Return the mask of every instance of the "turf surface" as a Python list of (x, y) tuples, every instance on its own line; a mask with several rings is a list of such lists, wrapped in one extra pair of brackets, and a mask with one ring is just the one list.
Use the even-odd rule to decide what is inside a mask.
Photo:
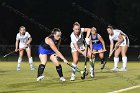
[[(64, 77), (66, 78), (66, 82), (62, 82), (60, 81), (57, 73), (53, 64), (54, 63), (48, 62), (44, 73), (45, 77), (42, 81), (38, 82), (36, 80), (37, 70), (37, 68), (40, 63), (38, 62), (33, 62), (36, 68), (35, 72), (30, 70), (28, 62), (23, 62), (21, 65), (21, 69), (20, 71), (16, 71), (16, 68), (17, 62), (0, 62), (0, 93), (87, 93), (105, 93), (126, 88), (140, 84), (140, 63), (138, 62), (129, 62), (128, 65), (128, 71), (126, 72), (113, 72), (108, 69), (111, 69), (113, 67), (113, 63), (111, 62), (107, 63), (106, 68), (101, 73), (99, 61), (95, 64), (96, 70), (95, 69), (96, 78), (90, 78), (90, 75), (87, 76), (85, 80), (81, 80), (80, 75), (81, 77), (80, 73), (77, 72), (76, 75), (76, 80), (74, 81), (70, 81), (71, 69), (70, 67), (62, 62), (60, 63), (62, 64)], [(140, 93), (140, 88), (135, 88), (137, 89), (134, 89), (123, 92), (121, 93)], [(81, 61), (78, 65), (79, 69), (83, 69), (84, 63), (82, 62)], [(119, 67), (121, 67), (122, 63), (119, 63)], [(89, 62), (88, 64), (88, 69), (89, 67)]]

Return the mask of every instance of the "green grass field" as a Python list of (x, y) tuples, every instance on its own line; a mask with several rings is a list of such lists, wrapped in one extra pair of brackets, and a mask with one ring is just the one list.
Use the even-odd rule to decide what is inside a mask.
[[(87, 93), (105, 93), (126, 88), (140, 84), (140, 63), (138, 62), (129, 62), (128, 65), (128, 71), (126, 72), (113, 72), (108, 69), (111, 69), (113, 67), (113, 63), (111, 62), (107, 63), (106, 68), (102, 73), (99, 68), (100, 66), (98, 61), (96, 64), (96, 68), (95, 72), (96, 76), (96, 79), (90, 78), (90, 75), (87, 76), (85, 80), (81, 80), (80, 75), (81, 77), (80, 73), (77, 72), (76, 75), (76, 80), (74, 81), (70, 81), (71, 69), (69, 66), (61, 62), (63, 69), (63, 74), (67, 81), (66, 82), (62, 82), (60, 81), (57, 73), (53, 64), (54, 63), (49, 62), (47, 65), (44, 73), (45, 77), (42, 81), (38, 82), (36, 80), (37, 70), (33, 71), (30, 71), (29, 66), (30, 65), (26, 62), (23, 62), (21, 65), (21, 71), (16, 71), (16, 67), (17, 63), (15, 62), (0, 62), (0, 93)], [(121, 93), (140, 93), (140, 88), (137, 88), (123, 92)], [(82, 62), (81, 61), (78, 65), (79, 69), (83, 69), (84, 63)], [(35, 67), (37, 68), (40, 63), (38, 62), (34, 62)], [(122, 64), (123, 63), (119, 63), (120, 68)], [(89, 67), (89, 62), (88, 64), (88, 69)]]

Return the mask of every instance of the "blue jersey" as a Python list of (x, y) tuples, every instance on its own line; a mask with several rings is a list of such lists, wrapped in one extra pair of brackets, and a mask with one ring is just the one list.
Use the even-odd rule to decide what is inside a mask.
[(98, 34), (96, 34), (96, 36), (91, 35), (92, 44), (97, 44), (101, 43), (99, 39), (98, 38)]
[(98, 50), (96, 51), (103, 49), (103, 45), (102, 44), (98, 38), (98, 35), (100, 34), (96, 34), (96, 36), (91, 35), (92, 45), (92, 49), (94, 50)]
[[(45, 39), (38, 47), (38, 54), (54, 54), (55, 52), (51, 49), (50, 45), (46, 44)], [(51, 39), (52, 39), (52, 40), (56, 46), (58, 45), (59, 41), (60, 40), (55, 40), (53, 36), (48, 37)]]

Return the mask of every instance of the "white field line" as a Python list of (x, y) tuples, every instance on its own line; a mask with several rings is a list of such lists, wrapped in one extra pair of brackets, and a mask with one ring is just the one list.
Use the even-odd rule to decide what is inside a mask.
[(134, 86), (122, 89), (110, 92), (107, 93), (118, 93), (130, 90), (140, 87), (140, 85), (136, 85), (138, 86)]

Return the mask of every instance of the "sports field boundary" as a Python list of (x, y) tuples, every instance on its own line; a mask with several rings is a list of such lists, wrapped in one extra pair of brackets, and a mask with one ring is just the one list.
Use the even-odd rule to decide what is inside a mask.
[(107, 93), (119, 93), (130, 90), (140, 87), (140, 85), (135, 85), (137, 86), (134, 86), (122, 89), (110, 92)]

